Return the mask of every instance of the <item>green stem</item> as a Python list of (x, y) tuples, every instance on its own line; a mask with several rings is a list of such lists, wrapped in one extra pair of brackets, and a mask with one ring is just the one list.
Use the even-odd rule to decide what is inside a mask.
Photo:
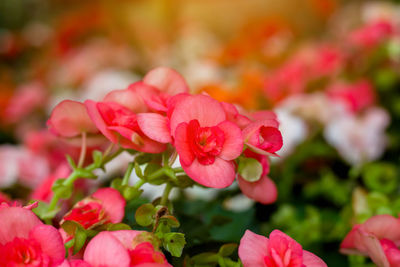
[(130, 163), (129, 164), (127, 170), (124, 176), (122, 181), (122, 185), (128, 185), (129, 183), (130, 178), (132, 171), (134, 167), (134, 163), (132, 162)]
[[(67, 187), (72, 187), (75, 181), (80, 177), (82, 172), (82, 168), (76, 168), (78, 169), (74, 169), (72, 173), (63, 181), (63, 185)], [(122, 153), (123, 149), (119, 149), (118, 151), (109, 157), (104, 159), (101, 164), (100, 166), (96, 166), (94, 163), (90, 165), (83, 169), (83, 170), (91, 172), (98, 168), (101, 168), (107, 163)], [(59, 201), (61, 197), (59, 193), (58, 195), (55, 191), (54, 194), (47, 209), (48, 213), (55, 210)], [(51, 218), (47, 218), (47, 219), (51, 221)]]
[(80, 154), (78, 163), (77, 168), (81, 168), (84, 162), (85, 156), (86, 156), (87, 146), (87, 136), (86, 132), (82, 132), (81, 138), (82, 136), (82, 142)]
[(160, 203), (160, 205), (165, 206), (167, 206), (168, 198), (171, 191), (173, 187), (171, 183), (167, 183), (162, 196)]
[(134, 184), (133, 187), (136, 189), (140, 189), (141, 186), (147, 182), (141, 179), (139, 179), (139, 181)]

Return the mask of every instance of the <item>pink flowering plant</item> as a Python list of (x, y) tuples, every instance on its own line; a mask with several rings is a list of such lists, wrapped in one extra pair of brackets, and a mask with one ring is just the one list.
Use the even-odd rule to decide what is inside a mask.
[[(80, 149), (78, 155), (67, 154), (63, 169), (55, 171), (32, 196), (33, 204), (26, 207), (4, 200), (0, 207), (0, 220), (2, 225), (0, 235), (0, 262), (2, 266), (171, 266), (171, 262), (178, 262), (175, 258), (181, 257), (186, 243), (185, 234), (181, 229), (170, 194), (174, 187), (183, 190), (196, 184), (205, 188), (223, 189), (229, 187), (237, 180), (240, 190), (249, 198), (264, 204), (275, 202), (278, 190), (269, 176), (269, 157), (278, 157), (277, 153), (282, 146), (282, 139), (276, 114), (269, 111), (251, 113), (240, 111), (232, 104), (220, 102), (205, 94), (191, 94), (183, 77), (171, 68), (159, 67), (146, 74), (142, 80), (131, 84), (125, 89), (111, 91), (100, 101), (87, 100), (83, 103), (66, 99), (54, 107), (47, 122), (50, 132), (68, 147)], [(271, 233), (270, 242), (266, 239), (259, 244), (247, 241), (251, 232), (247, 232), (240, 243), (238, 260), (230, 257), (237, 247), (233, 242), (222, 246), (217, 253), (209, 252), (182, 259), (186, 266), (214, 265), (227, 266), (255, 266), (252, 262), (256, 260), (262, 266), (326, 266), (324, 262), (309, 252), (303, 251), (298, 243), (282, 233), (275, 237)], [(100, 188), (86, 197), (79, 197), (76, 191), (83, 193), (90, 192), (90, 182), (99, 178), (98, 170), (108, 171), (109, 162), (122, 160), (121, 153), (126, 153), (125, 173), (121, 177), (103, 181), (108, 186)], [(163, 192), (147, 203), (140, 197), (146, 190), (141, 188), (146, 184), (164, 186)], [(126, 209), (134, 214), (134, 222), (126, 219)], [(134, 210), (127, 208), (127, 203), (135, 206)], [(250, 252), (252, 246), (260, 247)]]

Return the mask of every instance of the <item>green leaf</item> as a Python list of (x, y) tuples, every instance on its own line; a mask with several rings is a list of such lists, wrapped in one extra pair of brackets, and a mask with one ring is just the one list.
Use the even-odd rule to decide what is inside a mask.
[(182, 251), (186, 243), (185, 238), (183, 233), (166, 233), (165, 235), (164, 233), (163, 245), (166, 250), (170, 252), (171, 255), (176, 257), (180, 257), (182, 253)]
[(175, 228), (179, 227), (180, 225), (179, 221), (173, 216), (171, 215), (165, 215), (161, 217), (159, 221), (161, 222), (159, 223), (164, 222), (166, 222), (168, 226)]
[(234, 253), (238, 246), (238, 245), (234, 243), (230, 243), (228, 244), (224, 244), (219, 250), (219, 254), (223, 257), (227, 257)]
[(119, 223), (113, 224), (111, 223), (107, 225), (107, 230), (109, 231), (126, 230), (132, 230), (132, 228), (128, 225), (123, 223)]
[(76, 232), (78, 229), (83, 230), (85, 229), (78, 223), (79, 222), (68, 220), (67, 220), (63, 222), (61, 226), (62, 228), (68, 235), (73, 236), (74, 236)]
[(263, 168), (260, 162), (253, 158), (241, 157), (239, 160), (238, 171), (239, 175), (244, 179), (247, 181), (251, 182), (255, 182), (259, 180), (261, 177), (261, 173), (262, 175)]
[(122, 194), (125, 199), (129, 201), (130, 200), (139, 197), (143, 191), (139, 189), (129, 186), (125, 186), (122, 190)]
[(70, 155), (66, 155), (66, 158), (68, 163), (71, 167), (74, 171), (77, 167), (74, 161)]
[(74, 237), (75, 239), (74, 247), (73, 250), (73, 254), (74, 254), (78, 253), (85, 244), (87, 237), (87, 236), (84, 230), (78, 229), (77, 230)]
[(135, 218), (137, 223), (142, 226), (147, 226), (151, 225), (154, 221), (154, 217), (156, 213), (155, 207), (151, 204), (149, 203), (141, 205), (136, 211), (135, 216)]
[(136, 175), (140, 178), (143, 178), (144, 176), (139, 164), (136, 162), (135, 163), (134, 167)]
[(50, 219), (54, 218), (56, 214), (60, 211), (60, 208), (58, 207), (54, 210), (49, 212), (48, 210), (49, 204), (44, 202), (39, 201), (38, 203), (38, 207), (34, 208), (32, 211), (39, 217), (43, 220), (48, 219)]

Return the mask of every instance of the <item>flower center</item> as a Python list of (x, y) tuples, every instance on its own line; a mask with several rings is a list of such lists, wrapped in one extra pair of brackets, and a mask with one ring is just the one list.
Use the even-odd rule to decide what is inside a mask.
[(208, 165), (214, 163), (216, 157), (221, 153), (225, 138), (223, 131), (216, 126), (212, 127), (200, 127), (198, 120), (190, 120), (188, 127), (188, 133), (190, 142), (190, 146), (196, 157), (201, 164)]

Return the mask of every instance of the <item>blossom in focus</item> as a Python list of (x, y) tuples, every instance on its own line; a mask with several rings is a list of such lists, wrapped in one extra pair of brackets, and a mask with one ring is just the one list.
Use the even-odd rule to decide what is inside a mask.
[(400, 251), (398, 247), (400, 244), (400, 219), (394, 217), (390, 215), (377, 215), (370, 218), (362, 224), (358, 224), (354, 226), (341, 243), (340, 250), (342, 253), (349, 254), (362, 254), (370, 257), (373, 262), (379, 266), (386, 267), (395, 267), (400, 265)]
[(121, 222), (124, 215), (125, 204), (125, 200), (122, 196), (116, 189), (110, 188), (102, 188), (99, 189), (89, 197), (82, 200), (75, 204), (71, 211), (66, 214), (63, 218), (63, 221), (68, 221), (68, 220), (77, 222), (82, 225), (85, 229), (89, 229), (94, 227), (100, 224), (109, 223), (117, 223)]
[(87, 141), (87, 145), (99, 145), (104, 143), (104, 139), (99, 135), (98, 136), (99, 131), (91, 120), (87, 112), (84, 104), (76, 101), (68, 100), (64, 100), (57, 105), (52, 111), (50, 118), (47, 122), (50, 131), (55, 135), (70, 139), (78, 137), (79, 141), (75, 142), (79, 147), (81, 145), (80, 136), (84, 133), (88, 135)]
[(122, 147), (148, 153), (159, 153), (165, 150), (166, 146), (151, 139), (143, 133), (138, 124), (136, 113), (149, 111), (143, 100), (148, 99), (150, 94), (154, 94), (154, 88), (141, 82), (137, 82), (129, 86), (128, 89), (120, 90), (115, 90), (106, 95), (102, 102), (96, 102), (88, 99), (84, 102), (90, 117), (96, 126), (104, 136), (114, 143), (119, 143)]
[(166, 260), (164, 255), (149, 242), (140, 242), (135, 239), (142, 233), (141, 231), (127, 230), (120, 230), (118, 231), (104, 231), (95, 236), (89, 243), (86, 248), (84, 253), (83, 260), (88, 263), (93, 267), (101, 267), (105, 266), (110, 267), (131, 267), (135, 266), (140, 267), (172, 267)]
[(302, 249), (301, 245), (291, 238), (279, 230), (275, 230), (271, 232), (269, 238), (256, 234), (246, 229), (245, 235), (241, 238), (238, 253), (244, 267), (276, 267), (280, 266), (291, 267), (327, 267), (327, 265), (318, 257), (312, 253)]
[(45, 225), (40, 221), (32, 211), (21, 207), (11, 207), (2, 205), (0, 208), (0, 266), (39, 266), (56, 267), (64, 261), (65, 249), (59, 232), (53, 226)]
[(233, 160), (241, 154), (243, 146), (243, 138), (240, 128), (235, 124), (227, 120), (222, 104), (208, 96), (202, 95), (194, 95), (192, 96), (187, 96), (177, 103), (172, 113), (170, 121), (170, 130), (175, 140), (174, 144), (179, 155), (181, 165), (187, 174), (195, 181), (205, 186), (217, 188), (221, 188), (229, 186), (233, 181), (235, 177), (235, 165)]

